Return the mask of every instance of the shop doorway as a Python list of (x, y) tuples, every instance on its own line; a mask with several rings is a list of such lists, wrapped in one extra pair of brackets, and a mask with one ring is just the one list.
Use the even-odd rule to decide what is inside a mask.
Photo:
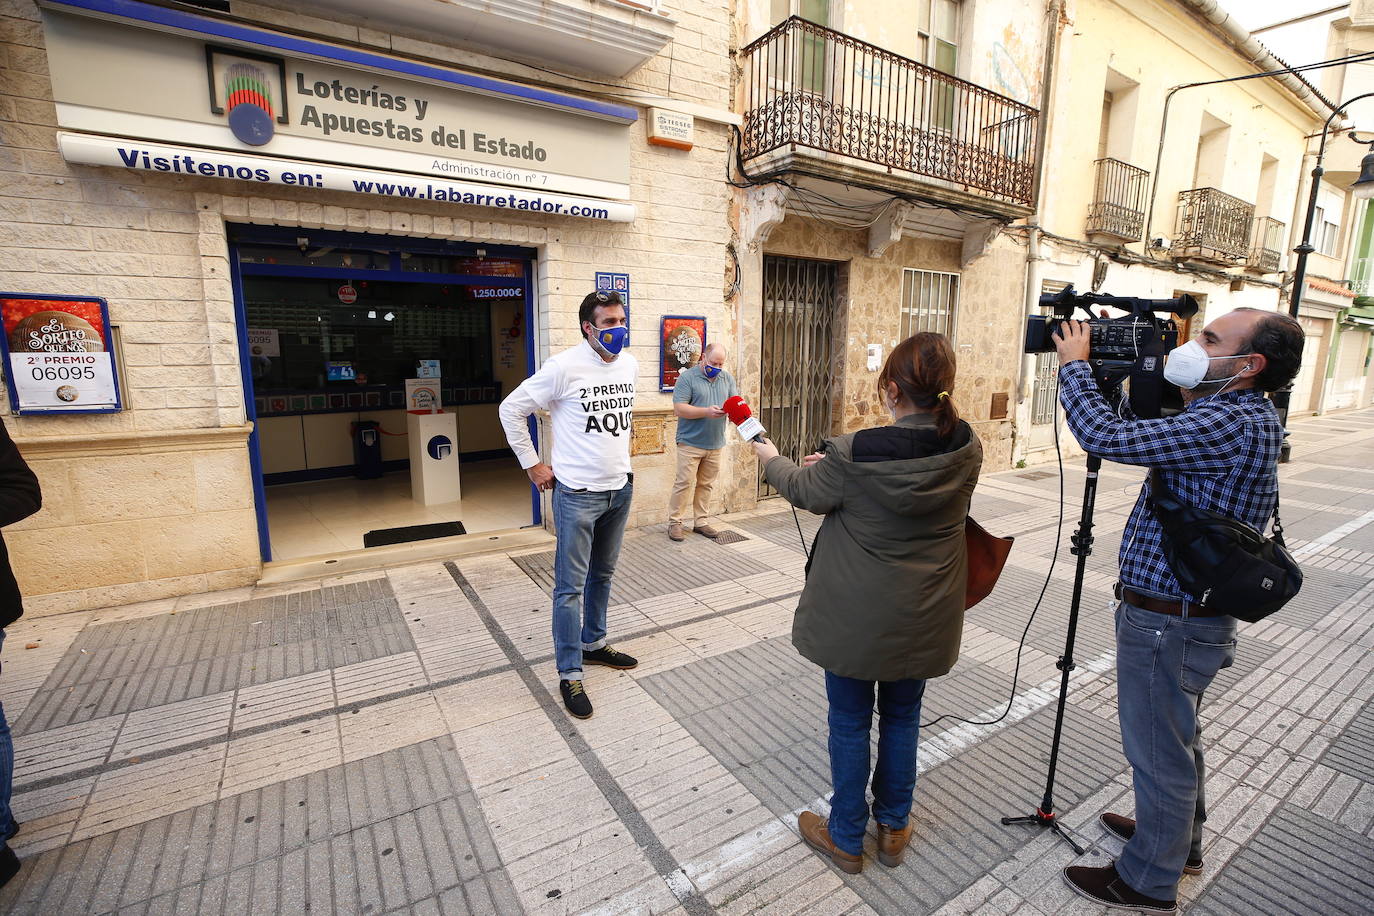
[[(532, 251), (510, 247), (266, 227), (230, 226), (230, 248), (247, 413), (255, 428), (250, 439), (263, 561), (294, 560), (410, 541), (538, 525), (538, 495), (508, 448), (496, 413), (500, 400), (532, 372)], [(452, 492), (413, 487), (406, 380), (436, 373), (438, 382), (426, 381), (457, 432), (438, 443), (429, 437), (429, 457), (449, 460), (442, 472)]]

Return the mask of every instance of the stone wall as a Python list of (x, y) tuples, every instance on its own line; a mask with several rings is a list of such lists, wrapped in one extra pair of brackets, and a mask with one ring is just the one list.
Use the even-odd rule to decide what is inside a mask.
[[(867, 369), (867, 346), (878, 343), (884, 360), (900, 339), (903, 269), (908, 268), (959, 274), (959, 297), (954, 341), (958, 362), (957, 383), (952, 395), (958, 408), (983, 441), (987, 471), (1010, 467), (1012, 435), (1011, 413), (1020, 358), (1025, 249), (1008, 237), (996, 239), (982, 255), (961, 266), (962, 243), (907, 236), (890, 247), (881, 259), (868, 257), (868, 230), (852, 230), (791, 214), (771, 233), (761, 253), (751, 255), (751, 283), (743, 290), (746, 317), (761, 310), (761, 266), (763, 253), (835, 261), (841, 265), (840, 346), (834, 373), (833, 402), (836, 434), (890, 421), (877, 396), (877, 372)], [(746, 492), (754, 486), (751, 454), (735, 460), (734, 492), (726, 501), (734, 506), (747, 504)], [(993, 394), (1008, 394), (1009, 419), (990, 420)], [(748, 327), (743, 358), (757, 364), (759, 348), (756, 329)], [(756, 369), (748, 377), (757, 390), (758, 378)]]

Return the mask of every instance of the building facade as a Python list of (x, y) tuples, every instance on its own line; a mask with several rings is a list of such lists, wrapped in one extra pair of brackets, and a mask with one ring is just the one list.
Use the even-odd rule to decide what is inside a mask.
[[(960, 364), (953, 399), (984, 443), (986, 469), (1010, 467), (1014, 438), (1012, 409), (1018, 378), (1026, 245), (1005, 228), (1032, 213), (1043, 155), (1040, 108), (1046, 37), (1056, 26), (1043, 9), (1006, 3), (935, 1), (894, 6), (850, 3), (746, 3), (740, 7), (737, 107), (742, 117), (735, 174), (744, 387), (759, 391), (760, 414), (784, 453), (797, 457), (813, 450), (826, 435), (887, 422), (875, 385), (884, 360), (898, 342), (916, 331), (938, 331), (951, 337)], [(737, 474), (739, 490), (769, 495), (746, 460)]]
[[(504, 447), (495, 404), (549, 354), (578, 342), (576, 306), (597, 283), (625, 293), (642, 375), (634, 417), (609, 395), (595, 409), (636, 443), (636, 522), (659, 519), (672, 476), (670, 395), (662, 393), (659, 339), (665, 316), (688, 316), (710, 339), (737, 334), (722, 290), (731, 232), (725, 170), (730, 138), (729, 24), (717, 3), (686, 1), (669, 12), (611, 0), (565, 0), (542, 5), (543, 17), (467, 3), (143, 3), (132, 0), (6, 3), (1, 36), (6, 66), (0, 162), (0, 289), (7, 295), (7, 334), (16, 346), (32, 315), (80, 330), (109, 354), (114, 394), (68, 390), (90, 414), (13, 396), (7, 424), (43, 483), (44, 510), (5, 534), (31, 614), (78, 609), (254, 583), (273, 576), (326, 573), (406, 555), (387, 540), (420, 524), (496, 545), (517, 542), (546, 510)], [(461, 459), (461, 492), (421, 501), (405, 466)], [(410, 396), (444, 408), (447, 428), (413, 427)], [(463, 542), (433, 540), (432, 550), (461, 549)]]
[[(1292, 78), (1170, 89), (1281, 66), (1245, 36), (1208, 19), (1204, 2), (929, 0), (893, 6), (830, 0), (683, 0), (667, 8), (624, 0), (552, 0), (534, 17), (522, 5), (446, 0), (149, 3), (138, 0), (13, 0), (0, 20), (7, 81), (0, 102), (0, 302), (9, 349), (80, 336), (82, 365), (110, 366), (103, 393), (42, 374), (69, 372), (63, 352), (8, 366), (10, 428), (44, 485), (45, 509), (5, 533), (32, 613), (78, 609), (546, 541), (547, 496), (533, 490), (504, 445), (495, 404), (552, 353), (578, 342), (576, 306), (594, 286), (624, 293), (641, 374), (633, 409), (608, 392), (591, 418), (630, 438), (636, 477), (632, 525), (663, 522), (673, 473), (672, 379), (703, 341), (725, 343), (742, 390), (783, 452), (800, 458), (827, 436), (885, 422), (875, 379), (895, 343), (921, 329), (949, 334), (960, 362), (954, 399), (984, 443), (986, 471), (1044, 457), (1053, 442), (1055, 357), (1022, 354), (1023, 331), (1043, 292), (1064, 287), (1166, 299), (1187, 291), (1205, 303), (1186, 333), (1234, 306), (1279, 307), (1312, 130), (1331, 110), (1310, 85)], [(1317, 254), (1303, 320), (1314, 340), (1299, 397), (1309, 410), (1367, 396), (1338, 383), (1367, 330), (1343, 283), (1344, 254), (1358, 233), (1342, 195), (1328, 264)], [(748, 510), (769, 496), (750, 448), (731, 442), (718, 495), (720, 512)]]
[[(1050, 116), (1046, 190), (1041, 202), (1042, 228), (1028, 285), (1049, 293), (1070, 284), (1078, 290), (1161, 299), (1191, 294), (1201, 306), (1197, 315), (1181, 323), (1181, 337), (1196, 335), (1208, 321), (1234, 308), (1287, 309), (1284, 282), (1292, 268), (1293, 225), (1300, 220), (1308, 137), (1332, 111), (1313, 87), (1293, 76), (1225, 81), (1286, 66), (1230, 23), (1208, 19), (1208, 5), (1184, 1), (1129, 4), (1088, 0), (1069, 4)], [(1056, 357), (1038, 356), (1022, 393), (1017, 457), (1034, 461), (1053, 446)], [(1321, 302), (1304, 306), (1304, 324), (1310, 335), (1308, 365), (1315, 366), (1333, 340), (1332, 312)], [(1312, 388), (1301, 381), (1293, 404), (1310, 402)], [(1320, 275), (1328, 265), (1314, 256), (1313, 270)]]

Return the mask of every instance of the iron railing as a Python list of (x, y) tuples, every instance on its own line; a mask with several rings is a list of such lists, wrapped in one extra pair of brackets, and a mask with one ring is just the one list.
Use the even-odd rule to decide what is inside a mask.
[(1022, 204), (1032, 203), (1039, 110), (930, 67), (798, 17), (790, 17), (741, 51), (747, 82), (742, 151), (745, 161), (787, 146), (801, 146), (950, 182), (980, 196)]
[(1284, 223), (1271, 217), (1256, 217), (1252, 234), (1253, 243), (1248, 259), (1248, 266), (1262, 273), (1273, 273), (1279, 270), (1283, 246)]
[(1096, 176), (1094, 200), (1090, 208), (1086, 227), (1088, 233), (1113, 236), (1129, 242), (1139, 241), (1143, 231), (1150, 172), (1112, 158), (1104, 158), (1096, 161)]
[(1174, 255), (1180, 258), (1189, 258), (1226, 264), (1238, 263), (1248, 257), (1254, 218), (1254, 205), (1213, 188), (1200, 188), (1180, 192)]
[(1350, 273), (1349, 286), (1358, 296), (1368, 296), (1374, 289), (1374, 265), (1374, 259), (1368, 256), (1357, 256), (1352, 262)]

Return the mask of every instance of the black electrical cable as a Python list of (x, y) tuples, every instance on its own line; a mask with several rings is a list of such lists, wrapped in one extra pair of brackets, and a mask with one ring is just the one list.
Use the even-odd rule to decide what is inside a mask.
[[(946, 719), (950, 719), (972, 725), (992, 725), (1001, 722), (1010, 712), (1016, 698), (1020, 667), (1029, 632), (1037, 615), (1052, 578), (1061, 547), (1065, 504), (1063, 458), (1059, 432), (1059, 405), (1056, 397), (1052, 418), (1053, 434), (1059, 477), (1058, 521), (1054, 548), (1044, 582), (1019, 640), (1009, 698), (1006, 707), (997, 718), (990, 720), (972, 720), (950, 713), (943, 714), (928, 722), (920, 723), (922, 729), (931, 727)], [(796, 508), (791, 506), (800, 542), (809, 565), (815, 542), (807, 546)]]
[(1022, 658), (1028, 635), (1051, 581), (1061, 546), (1065, 504), (1063, 459), (1059, 436), (1059, 405), (1056, 397), (1052, 419), (1055, 449), (1059, 475), (1058, 521), (1056, 528), (1055, 545), (1044, 582), (1025, 626), (1018, 645), (1010, 693), (1006, 708), (994, 720), (974, 720), (948, 713), (943, 714), (928, 722), (920, 723), (922, 729), (931, 727), (946, 719), (950, 719), (972, 725), (994, 725), (1006, 718), (1015, 702)]

